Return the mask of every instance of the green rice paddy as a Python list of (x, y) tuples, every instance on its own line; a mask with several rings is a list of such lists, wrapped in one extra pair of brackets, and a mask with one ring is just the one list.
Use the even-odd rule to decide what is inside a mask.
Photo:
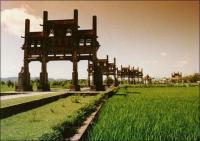
[(104, 140), (117, 141), (115, 140), (135, 141), (154, 140), (158, 141), (162, 141), (169, 140), (167, 141), (178, 140), (176, 141), (185, 140), (190, 141), (195, 140), (199, 140), (200, 135), (199, 118), (199, 87), (165, 87), (161, 88), (157, 87), (145, 88), (130, 88), (130, 87), (126, 90), (123, 88), (119, 89), (117, 93), (103, 105), (97, 118), (92, 127), (86, 135), (83, 140), (95, 141)]

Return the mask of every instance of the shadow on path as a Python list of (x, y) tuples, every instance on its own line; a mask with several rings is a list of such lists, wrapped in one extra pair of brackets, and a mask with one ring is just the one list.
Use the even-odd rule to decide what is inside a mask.
[(115, 95), (117, 96), (125, 96), (135, 94), (141, 94), (141, 92), (128, 92), (124, 93), (119, 93)]

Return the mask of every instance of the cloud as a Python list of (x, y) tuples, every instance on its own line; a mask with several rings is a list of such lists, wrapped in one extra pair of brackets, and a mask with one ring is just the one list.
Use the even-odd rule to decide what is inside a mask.
[(184, 66), (188, 64), (188, 61), (187, 60), (184, 60), (180, 61), (178, 65), (180, 66)]
[(178, 67), (180, 69), (186, 67), (188, 64), (189, 63), (188, 60), (180, 60), (182, 61), (178, 61), (176, 65), (176, 67)]
[(33, 31), (39, 31), (43, 28), (38, 24), (41, 24), (42, 22), (42, 18), (40, 17), (38, 17), (27, 12), (27, 6), (21, 6), (23, 7), (19, 8), (6, 9), (2, 11), (1, 12), (1, 24), (5, 29), (6, 30), (13, 34), (17, 36), (21, 36), (24, 35), (25, 25), (25, 20), (26, 18), (30, 19), (30, 30)]
[(144, 64), (157, 64), (159, 62), (156, 60), (148, 60), (144, 61)]
[(166, 56), (169, 55), (165, 52), (161, 52), (160, 55), (162, 56)]

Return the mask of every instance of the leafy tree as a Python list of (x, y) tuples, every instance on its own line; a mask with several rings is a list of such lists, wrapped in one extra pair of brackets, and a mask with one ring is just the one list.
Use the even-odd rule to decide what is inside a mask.
[(105, 81), (108, 86), (112, 85), (113, 83), (114, 85), (114, 80), (110, 77), (108, 77), (108, 79), (107, 77)]
[(35, 79), (35, 81), (34, 81), (37, 87), (39, 86), (40, 82), (40, 80), (39, 79)]
[(5, 85), (6, 84), (5, 81), (1, 81), (1, 85)]
[(7, 81), (7, 86), (10, 87), (14, 87), (14, 82), (13, 82), (10, 80)]
[(182, 78), (184, 82), (188, 82), (197, 83), (195, 82), (200, 81), (200, 73), (195, 73), (192, 75), (185, 76)]
[(200, 81), (200, 74), (196, 73), (193, 75), (192, 74), (191, 81), (191, 82), (195, 82)]

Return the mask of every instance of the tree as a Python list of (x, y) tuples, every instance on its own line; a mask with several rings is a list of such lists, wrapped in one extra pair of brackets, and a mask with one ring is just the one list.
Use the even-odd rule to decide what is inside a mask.
[(200, 73), (196, 73), (192, 75), (185, 76), (182, 78), (184, 81), (185, 82), (189, 82), (196, 83), (194, 82), (200, 81)]
[(39, 87), (40, 81), (39, 79), (35, 79), (35, 83), (37, 87)]
[(108, 86), (111, 86), (114, 82), (114, 80), (110, 77), (108, 77), (105, 81)]
[(5, 85), (6, 83), (3, 81), (1, 81), (1, 85)]
[(7, 81), (7, 86), (10, 87), (14, 87), (14, 83), (10, 80)]
[(191, 80), (191, 82), (195, 82), (200, 81), (200, 74), (198, 73), (194, 73), (196, 74), (192, 75)]

